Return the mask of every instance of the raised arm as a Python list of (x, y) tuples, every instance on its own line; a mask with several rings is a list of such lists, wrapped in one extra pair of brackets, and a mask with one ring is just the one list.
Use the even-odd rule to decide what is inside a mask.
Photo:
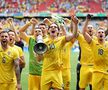
[(21, 39), (22, 38), (25, 42), (27, 37), (28, 37), (26, 33), (24, 32), (28, 29), (27, 28), (33, 23), (29, 22), (28, 23), (23, 26), (23, 27), (19, 29), (19, 34)]
[(36, 25), (39, 21), (37, 19), (33, 18), (31, 19), (35, 22), (34, 23), (30, 22), (32, 23), (32, 27), (31, 34), (32, 36), (34, 34), (34, 30)]
[(49, 26), (52, 24), (52, 21), (47, 18), (46, 17), (43, 21), (43, 23), (44, 23)]
[[(23, 40), (27, 41), (25, 40), (29, 37), (28, 36), (25, 32), (29, 26), (33, 24), (37, 24), (38, 23), (36, 19), (33, 18), (30, 20), (31, 21), (26, 24), (21, 28), (20, 27), (19, 33), (20, 31), (20, 36)], [(27, 42), (29, 42), (28, 40)]]
[(87, 31), (87, 27), (91, 18), (91, 16), (92, 15), (88, 14), (85, 21), (82, 32), (84, 35)]
[(88, 43), (91, 43), (92, 39), (92, 38), (87, 32), (87, 27), (89, 22), (91, 18), (91, 15), (89, 13), (86, 18), (85, 25), (84, 23), (83, 31), (82, 32), (85, 39)]
[(71, 20), (70, 27), (70, 31), (73, 32), (73, 22)]
[(62, 32), (64, 36), (65, 34), (66, 36), (67, 32), (63, 24), (61, 26), (60, 24), (60, 29)]
[(63, 35), (65, 35), (69, 33), (69, 31), (73, 32), (71, 31), (73, 30), (69, 30), (68, 32), (66, 29), (66, 25), (69, 24), (70, 25), (70, 29), (74, 27), (71, 26), (71, 20), (70, 20), (67, 18), (63, 18), (64, 22), (64, 24), (61, 23), (60, 26), (61, 31), (62, 29)]
[(10, 26), (11, 30), (15, 33), (15, 38), (18, 43), (20, 41), (20, 37), (18, 35), (16, 30), (15, 29), (14, 25), (13, 18), (8, 18), (7, 21)]
[(71, 41), (71, 40), (76, 38), (77, 33), (78, 29), (78, 20), (76, 16), (71, 16), (71, 19), (73, 23), (73, 29), (72, 33), (69, 34), (71, 35), (66, 35), (66, 41)]
[(105, 36), (107, 36), (108, 34), (108, 14), (107, 17), (107, 28), (105, 32)]

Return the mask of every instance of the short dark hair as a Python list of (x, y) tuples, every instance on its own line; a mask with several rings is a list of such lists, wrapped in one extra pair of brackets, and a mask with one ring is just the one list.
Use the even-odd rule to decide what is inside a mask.
[(38, 24), (38, 27), (41, 26), (41, 25), (46, 27), (47, 29), (48, 27), (48, 25), (44, 23), (42, 23)]
[(8, 35), (8, 31), (7, 30), (3, 30), (0, 32), (0, 36), (2, 33), (7, 33)]
[(10, 29), (9, 28), (8, 33), (10, 32), (14, 32), (14, 31)]
[(38, 26), (42, 25), (47, 26), (45, 23), (40, 23)]

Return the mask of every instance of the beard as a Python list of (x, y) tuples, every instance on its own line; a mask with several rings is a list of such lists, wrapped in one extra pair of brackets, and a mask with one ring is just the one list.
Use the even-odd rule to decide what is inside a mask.
[(6, 41), (1, 41), (1, 43), (2, 47), (6, 47), (8, 44), (8, 42)]

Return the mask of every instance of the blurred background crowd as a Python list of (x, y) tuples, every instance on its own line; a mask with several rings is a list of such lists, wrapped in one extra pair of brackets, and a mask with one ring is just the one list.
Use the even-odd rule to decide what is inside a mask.
[[(108, 16), (108, 0), (0, 0), (0, 27), (7, 28), (8, 28), (8, 24), (6, 24), (6, 20), (5, 19), (10, 16), (11, 17), (17, 16), (14, 18), (15, 26), (16, 30), (17, 30), (26, 23), (28, 22), (28, 21), (31, 17), (35, 17), (39, 19), (41, 21), (42, 19), (47, 17), (47, 14), (45, 17), (45, 13), (47, 12), (49, 12), (51, 16), (51, 13), (56, 13), (63, 16), (64, 17), (69, 18), (69, 13), (71, 12), (82, 13), (79, 17), (80, 21), (79, 22), (79, 29), (81, 30), (84, 20), (83, 14), (87, 15), (87, 13), (93, 14), (94, 18), (93, 18), (92, 22), (91, 22), (94, 27), (95, 28), (96, 28), (101, 25), (101, 26), (106, 27), (107, 25), (107, 19), (106, 19)], [(39, 13), (41, 13), (41, 12), (45, 12), (41, 14), (43, 14), (44, 17), (40, 17), (41, 15), (37, 17), (35, 16)], [(97, 15), (99, 14), (100, 16)], [(96, 13), (96, 17), (95, 15)], [(20, 17), (17, 17), (18, 16)]]
[(34, 13), (43, 11), (47, 11), (59, 13), (66, 13), (72, 10), (76, 10), (78, 12), (82, 12), (87, 13), (87, 12), (91, 13), (95, 13), (93, 12), (98, 13), (107, 12), (108, 6), (108, 0), (0, 0), (0, 13), (8, 13), (6, 14), (13, 13), (19, 13), (17, 12), (24, 13)]

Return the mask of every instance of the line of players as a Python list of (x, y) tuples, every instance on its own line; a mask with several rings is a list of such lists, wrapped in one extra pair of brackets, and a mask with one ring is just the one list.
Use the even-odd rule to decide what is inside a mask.
[[(104, 28), (100, 27), (94, 34), (93, 26), (89, 25), (88, 25), (91, 18), (91, 16), (87, 15), (84, 27), (83, 28), (82, 32), (78, 32), (78, 20), (75, 16), (71, 16), (70, 25), (70, 32), (69, 32), (65, 30), (66, 24), (61, 24), (59, 25), (52, 21), (48, 19), (44, 19), (44, 21), (40, 23), (37, 19), (33, 18), (19, 30), (20, 38), (21, 38), (28, 44), (29, 52), (29, 72), (28, 81), (29, 85), (28, 86), (28, 90), (51, 90), (49, 89), (58, 90), (70, 90), (71, 73), (70, 56), (71, 48), (77, 39), (80, 46), (81, 51), (80, 66), (81, 64), (80, 72), (80, 76), (79, 85), (77, 85), (81, 88), (78, 90), (85, 90), (88, 84), (92, 84), (92, 90), (101, 90), (101, 88), (104, 88), (104, 90), (107, 90), (108, 86), (107, 87), (108, 81), (108, 73), (107, 66), (108, 68), (107, 61), (107, 53), (108, 45), (106, 40), (105, 42), (105, 32)], [(10, 58), (10, 53), (14, 54), (15, 53), (17, 53), (16, 47), (14, 47), (15, 49), (13, 50), (8, 46), (11, 41), (14, 40), (13, 46), (15, 42), (15, 36), (18, 40), (18, 38), (15, 31), (14, 26), (12, 23), (12, 19), (7, 21), (9, 22), (11, 27), (11, 31), (5, 32), (6, 31), (1, 31), (0, 35), (1, 43), (1, 49), (2, 49), (0, 57), (1, 57), (1, 65), (0, 63), (1, 72), (3, 72), (0, 76), (1, 80), (3, 84), (2, 85), (0, 81), (0, 90), (7, 90), (3, 88), (7, 88), (11, 87), (11, 89), (8, 90), (12, 90), (15, 90), (15, 86), (16, 84), (14, 74), (9, 72), (8, 68), (10, 67), (14, 67), (14, 64), (18, 66), (18, 63), (14, 61), (19, 61), (19, 54), (15, 54), (15, 56), (17, 56), (18, 60), (14, 60), (17, 59), (14, 56)], [(48, 46), (48, 50), (45, 54), (41, 55), (34, 53), (34, 46), (37, 42), (36, 43), (36, 39), (38, 35), (42, 35), (44, 39), (44, 41), (47, 45)], [(20, 75), (22, 74), (16, 74), (17, 78), (17, 86), (18, 90), (21, 90), (20, 79)], [(26, 32), (27, 28), (32, 25), (32, 34), (27, 36)], [(25, 66), (24, 58), (23, 54), (20, 60), (23, 67)], [(11, 77), (4, 76), (5, 72), (4, 69), (6, 69), (11, 76)], [(14, 85), (6, 84), (3, 82), (14, 82)], [(7, 61), (11, 60), (11, 63), (11, 64)], [(19, 71), (18, 67), (15, 70)], [(13, 72), (12, 68), (9, 69)], [(107, 30), (106, 33), (107, 35)], [(12, 88), (12, 87), (13, 85), (13, 89)], [(9, 47), (9, 51), (8, 50)]]

